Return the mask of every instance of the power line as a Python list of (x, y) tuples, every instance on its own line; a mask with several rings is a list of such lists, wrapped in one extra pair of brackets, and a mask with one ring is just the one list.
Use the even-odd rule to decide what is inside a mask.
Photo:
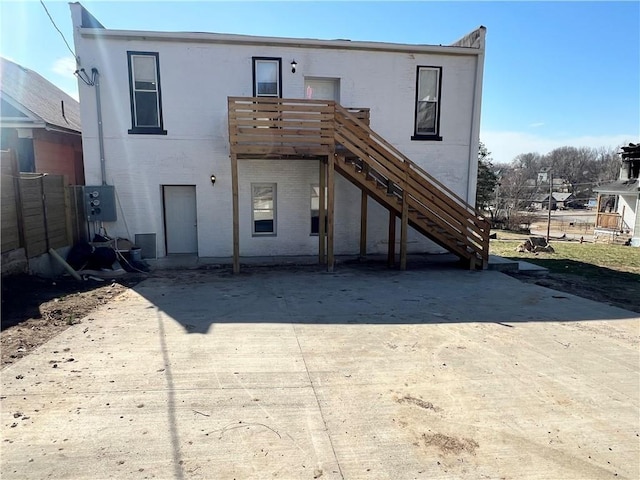
[(40, 3), (43, 7), (50, 20), (54, 27), (59, 33), (68, 49), (71, 53), (76, 61), (77, 62), (79, 61), (78, 60), (74, 51), (72, 50), (63, 33), (58, 27), (52, 17), (43, 1), (44, 0), (40, 0)]

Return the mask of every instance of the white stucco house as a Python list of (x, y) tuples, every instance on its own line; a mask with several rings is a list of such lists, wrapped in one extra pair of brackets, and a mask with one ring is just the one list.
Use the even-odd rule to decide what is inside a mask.
[(79, 77), (86, 184), (115, 186), (116, 217), (92, 224), (95, 230), (103, 226), (110, 235), (132, 238), (143, 233), (155, 237), (155, 255), (191, 254), (203, 257), (233, 257), (236, 271), (243, 256), (319, 255), (331, 268), (334, 254), (387, 253), (393, 260), (398, 244), (402, 268), (406, 262), (406, 253), (452, 251), (473, 268), (483, 268), (488, 257), (488, 223), (474, 208), (486, 29), (481, 27), (450, 46), (262, 37), (211, 33), (128, 31), (106, 29), (78, 3), (71, 4)]

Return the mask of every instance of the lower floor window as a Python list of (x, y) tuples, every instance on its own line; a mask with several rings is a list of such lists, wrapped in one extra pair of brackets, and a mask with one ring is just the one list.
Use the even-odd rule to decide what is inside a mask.
[(254, 236), (263, 235), (276, 235), (276, 184), (252, 184), (252, 233)]
[[(319, 216), (320, 194), (320, 187), (317, 185), (311, 185), (311, 235), (319, 235)], [(326, 212), (327, 201), (326, 188), (325, 189), (325, 212)], [(325, 232), (327, 231), (327, 218), (325, 213)]]

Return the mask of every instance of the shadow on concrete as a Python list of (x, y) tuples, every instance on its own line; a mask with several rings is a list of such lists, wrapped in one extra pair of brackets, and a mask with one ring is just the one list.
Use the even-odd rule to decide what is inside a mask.
[[(587, 263), (572, 260), (538, 257), (526, 258), (526, 261), (548, 269), (550, 274), (548, 278), (537, 280), (536, 284), (552, 288), (586, 298), (595, 300), (640, 313), (640, 274), (620, 271)], [(506, 257), (515, 260), (524, 260), (520, 257)]]
[(485, 322), (511, 326), (520, 322), (563, 322), (634, 318), (637, 314), (533, 284), (525, 283), (502, 273), (490, 271), (472, 272), (459, 269), (454, 262), (412, 263), (407, 271), (390, 270), (378, 262), (338, 264), (334, 273), (327, 273), (322, 266), (246, 267), (236, 276), (227, 268), (155, 272), (153, 277), (135, 286), (134, 290), (183, 327), (187, 334), (205, 334), (216, 323), (293, 323), (316, 324), (427, 324)]
[[(90, 280), (79, 282), (72, 278), (63, 276), (55, 279), (48, 279), (25, 274), (2, 277), (2, 286), (1, 329), (4, 330), (19, 324), (28, 319), (37, 319), (42, 318), (41, 305), (52, 300), (63, 298), (74, 294), (92, 291), (110, 284), (111, 280), (101, 282)], [(130, 287), (140, 282), (145, 275), (129, 275), (113, 280), (119, 284)], [(82, 317), (86, 312), (78, 310), (75, 316)]]

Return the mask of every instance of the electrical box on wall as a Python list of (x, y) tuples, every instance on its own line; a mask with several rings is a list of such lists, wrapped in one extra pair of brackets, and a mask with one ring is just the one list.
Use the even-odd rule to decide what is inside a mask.
[(88, 221), (97, 221), (112, 222), (117, 220), (116, 210), (115, 193), (114, 186), (106, 185), (98, 186), (84, 186), (85, 207)]

